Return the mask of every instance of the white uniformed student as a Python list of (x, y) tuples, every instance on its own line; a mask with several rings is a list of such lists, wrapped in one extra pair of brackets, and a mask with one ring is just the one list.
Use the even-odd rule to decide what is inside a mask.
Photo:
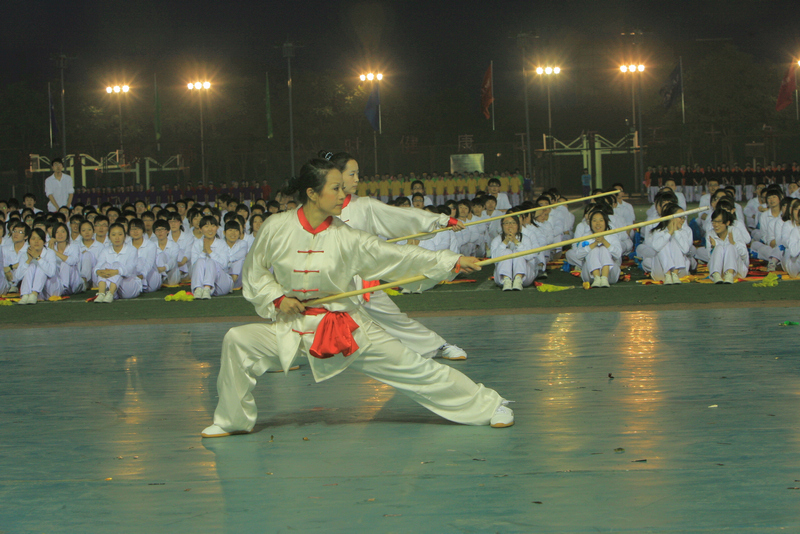
[(790, 211), (792, 224), (786, 240), (786, 247), (783, 264), (784, 269), (791, 277), (796, 277), (800, 276), (800, 201), (796, 201), (791, 204)]
[(59, 279), (62, 285), (62, 295), (70, 295), (83, 292), (85, 289), (85, 284), (80, 271), (80, 262), (81, 256), (79, 242), (70, 242), (70, 233), (67, 227), (64, 223), (56, 223), (52, 229), (52, 238), (48, 246), (55, 253)]
[[(653, 280), (662, 281), (666, 285), (681, 284), (680, 278), (686, 275), (690, 267), (689, 258), (691, 243), (691, 232), (687, 233), (682, 231), (686, 217), (677, 217), (670, 220), (660, 222), (653, 230), (648, 238), (648, 244), (655, 252), (651, 276)], [(683, 212), (679, 205), (670, 203), (663, 207), (660, 215), (664, 217)]]
[[(297, 358), (307, 357), (316, 382), (333, 377), (350, 367), (397, 389), (429, 410), (453, 422), (470, 425), (511, 426), (514, 421), (513, 413), (497, 392), (475, 383), (459, 371), (413, 352), (387, 333), (366, 314), (356, 298), (344, 299), (308, 309), (302, 300), (333, 295), (354, 289), (354, 278), (397, 280), (419, 274), (432, 278), (444, 278), (456, 265), (468, 272), (479, 268), (476, 258), (461, 257), (448, 251), (431, 252), (416, 246), (398, 246), (385, 243), (378, 237), (351, 228), (339, 219), (345, 197), (342, 175), (330, 161), (318, 159), (305, 164), (293, 186), (300, 192), (301, 208), (271, 216), (261, 228), (243, 269), (243, 294), (261, 316), (273, 321), (232, 328), (225, 336), (217, 385), (219, 399), (214, 415), (214, 423), (200, 433), (207, 438), (250, 432), (256, 424), (257, 412), (252, 392), (258, 376), (270, 370), (288, 370)], [(281, 398), (272, 396), (279, 405)]]
[(142, 281), (142, 293), (148, 293), (160, 290), (162, 283), (162, 277), (156, 264), (156, 260), (159, 251), (156, 244), (145, 236), (145, 223), (140, 219), (134, 218), (129, 223), (129, 228), (128, 232), (131, 239), (131, 244), (137, 251), (136, 274), (138, 278)]
[(142, 280), (137, 277), (137, 249), (131, 245), (126, 243), (126, 232), (123, 224), (116, 222), (110, 225), (109, 232), (110, 246), (104, 248), (98, 259), (95, 271), (98, 285), (98, 293), (95, 299), (94, 303), (112, 303), (116, 299), (130, 299), (138, 297), (142, 290)]
[(15, 272), (15, 277), (14, 281), (18, 284), (21, 297), (17, 304), (36, 304), (40, 299), (45, 300), (52, 296), (60, 296), (62, 292), (62, 287), (58, 272), (55, 253), (45, 246), (45, 232), (41, 229), (37, 228), (32, 230), (28, 239), (28, 246), (25, 259), (20, 261), (19, 265)]
[(488, 182), (487, 189), (488, 194), (496, 198), (496, 209), (502, 213), (504, 213), (513, 206), (510, 202), (506, 193), (500, 191), (501, 183), (499, 179), (495, 178), (491, 178)]
[[(575, 245), (575, 257), (582, 262), (581, 276), (584, 282), (591, 282), (591, 287), (598, 288), (607, 288), (618, 281), (620, 274), (622, 247), (619, 234), (611, 234), (609, 235), (587, 239)], [(589, 212), (588, 216), (591, 234), (603, 232), (612, 229), (607, 212), (600, 206)]]
[(242, 283), (241, 280), (241, 274), (244, 261), (248, 251), (247, 243), (241, 239), (241, 225), (239, 221), (235, 220), (231, 220), (225, 224), (224, 241), (228, 248), (228, 262), (226, 266), (226, 271), (231, 277), (234, 288), (240, 288)]
[(229, 248), (224, 240), (216, 238), (219, 224), (213, 215), (202, 216), (199, 225), (204, 237), (195, 241), (192, 254), (192, 276), (191, 285), (195, 299), (206, 300), (214, 296), (221, 296), (231, 292), (233, 285), (233, 280), (226, 270), (229, 262)]
[(22, 221), (16, 220), (9, 223), (8, 228), (11, 237), (9, 243), (4, 243), (3, 258), (3, 264), (4, 276), (9, 284), (8, 291), (13, 291), (17, 289), (15, 278), (15, 273), (21, 263), (27, 259), (26, 253), (28, 246), (28, 238), (30, 234), (30, 228)]
[(179, 284), (181, 277), (181, 272), (178, 265), (179, 258), (185, 259), (183, 252), (177, 243), (170, 239), (170, 232), (169, 223), (164, 220), (158, 220), (153, 225), (153, 232), (157, 239), (156, 244), (156, 270), (160, 274), (162, 286), (175, 286)]
[(719, 207), (712, 212), (711, 220), (712, 230), (706, 234), (706, 247), (710, 252), (710, 259), (708, 263), (709, 273), (715, 284), (733, 284), (735, 277), (743, 278), (747, 276), (749, 258), (747, 248), (744, 242), (737, 239), (736, 233), (733, 228), (733, 215), (723, 207)]
[(167, 215), (167, 222), (169, 225), (169, 235), (168, 240), (177, 245), (179, 249), (177, 266), (180, 272), (181, 279), (190, 278), (191, 256), (194, 240), (193, 231), (187, 232), (183, 231), (182, 219), (179, 214), (172, 212)]
[[(520, 291), (524, 288), (533, 284), (539, 272), (539, 267), (542, 262), (541, 253), (534, 253), (527, 255), (495, 262), (494, 280), (497, 285), (501, 286), (503, 291)], [(536, 248), (540, 245), (529, 236), (523, 235), (519, 216), (513, 214), (501, 219), (501, 225), (503, 234), (494, 238), (491, 244), (491, 251), (492, 259)]]
[(63, 173), (63, 162), (61, 158), (54, 158), (51, 164), (53, 174), (45, 180), (45, 194), (49, 201), (47, 205), (48, 212), (57, 212), (61, 207), (71, 207), (74, 192), (74, 185), (72, 177)]

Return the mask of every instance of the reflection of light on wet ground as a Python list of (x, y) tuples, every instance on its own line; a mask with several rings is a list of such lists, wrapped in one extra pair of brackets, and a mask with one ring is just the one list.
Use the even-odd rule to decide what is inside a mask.
[[(658, 335), (659, 325), (657, 312), (632, 312), (622, 314), (617, 328), (615, 332), (615, 343), (622, 357), (622, 362), (628, 387), (634, 388), (634, 395), (629, 398), (630, 402), (645, 404), (661, 400), (661, 392), (656, 382), (656, 366), (665, 355), (660, 352)], [(640, 407), (643, 411), (647, 407)]]

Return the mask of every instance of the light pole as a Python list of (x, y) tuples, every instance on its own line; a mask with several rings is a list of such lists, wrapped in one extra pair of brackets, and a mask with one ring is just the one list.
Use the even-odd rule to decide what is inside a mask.
[(378, 174), (378, 162), (377, 139), (377, 135), (382, 133), (382, 118), (380, 98), (380, 82), (383, 78), (383, 73), (378, 73), (376, 74), (371, 72), (366, 74), (361, 74), (359, 77), (361, 81), (370, 81), (373, 85), (377, 83), (378, 85), (378, 104), (377, 108), (378, 114), (378, 130), (373, 129), (374, 151), (374, 160), (375, 174)]
[(621, 65), (619, 68), (622, 73), (631, 74), (632, 119), (632, 129), (634, 133), (634, 187), (638, 191), (641, 180), (641, 173), (643, 165), (641, 150), (641, 137), (638, 133), (642, 131), (641, 116), (641, 103), (639, 106), (639, 113), (638, 128), (637, 130), (636, 91), (636, 84), (637, 80), (641, 89), (641, 75), (645, 70), (644, 64), (631, 64), (627, 65)]
[(122, 120), (121, 101), (122, 95), (128, 93), (130, 89), (128, 85), (116, 85), (112, 87), (108, 86), (105, 91), (109, 94), (118, 94), (117, 102), (118, 100), (119, 125), (120, 151), (124, 161), (123, 127)]
[(795, 92), (796, 114), (796, 120), (800, 122), (800, 102), (798, 102), (798, 98), (797, 77), (797, 72), (800, 67), (800, 60), (797, 61), (798, 68), (796, 68), (795, 69), (795, 87), (796, 85)]
[[(552, 67), (549, 66), (545, 67), (537, 67), (535, 72), (539, 75), (546, 75), (547, 85), (548, 118), (548, 139), (552, 139), (552, 118), (551, 105), (550, 76), (558, 75), (561, 71), (560, 67)], [(549, 148), (549, 145), (544, 148)], [(554, 144), (552, 148), (555, 148)]]
[(199, 96), (201, 139), (201, 171), (203, 186), (207, 185), (205, 161), (204, 148), (204, 134), (203, 111), (202, 94), (200, 90), (209, 90), (211, 85), (209, 81), (189, 83), (186, 85), (190, 91), (198, 91)]

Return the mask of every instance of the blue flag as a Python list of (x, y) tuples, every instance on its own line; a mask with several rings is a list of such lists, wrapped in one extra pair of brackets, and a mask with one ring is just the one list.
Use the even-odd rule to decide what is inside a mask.
[(379, 110), (380, 102), (379, 87), (376, 83), (368, 99), (364, 112), (367, 119), (372, 126), (373, 130), (380, 133), (381, 127)]
[(662, 97), (662, 104), (665, 109), (670, 108), (675, 98), (679, 96), (682, 92), (682, 82), (680, 65), (677, 65), (670, 75), (667, 81), (661, 89), (660, 93)]

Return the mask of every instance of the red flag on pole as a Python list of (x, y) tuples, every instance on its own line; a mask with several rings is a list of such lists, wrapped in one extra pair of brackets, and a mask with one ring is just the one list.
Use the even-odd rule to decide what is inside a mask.
[(782, 80), (776, 105), (776, 111), (781, 111), (792, 103), (792, 94), (796, 89), (796, 85), (795, 70), (797, 65), (793, 64), (787, 71)]
[(481, 106), (483, 113), (487, 120), (491, 118), (489, 107), (494, 102), (492, 76), (492, 67), (491, 63), (483, 78), (481, 89)]

